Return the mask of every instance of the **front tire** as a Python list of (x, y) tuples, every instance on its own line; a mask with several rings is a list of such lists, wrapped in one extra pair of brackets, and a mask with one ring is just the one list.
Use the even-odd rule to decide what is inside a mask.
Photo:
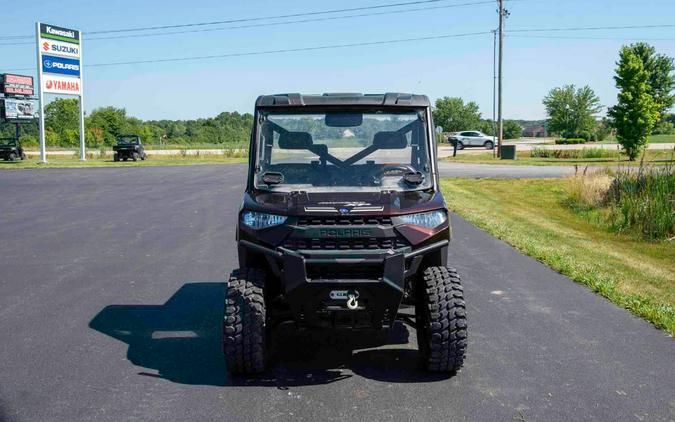
[(137, 161), (139, 158), (139, 154), (135, 152), (132, 155), (132, 159), (133, 161)]
[(462, 284), (455, 269), (443, 267), (428, 267), (423, 273), (418, 292), (419, 294), (416, 309), (417, 336), (422, 364), (427, 370), (437, 372), (455, 372), (461, 368), (464, 361), (467, 344), (467, 326)]
[(12, 153), (11, 153), (9, 155), (9, 161), (13, 161), (12, 162), (16, 161), (16, 154)]
[(465, 146), (464, 145), (462, 142), (457, 142), (457, 150), (463, 150)]
[(237, 374), (254, 374), (264, 371), (266, 363), (266, 309), (264, 297), (265, 274), (261, 270), (249, 268), (242, 268), (232, 272), (228, 284), (226, 293), (223, 326), (223, 349), (230, 373)]

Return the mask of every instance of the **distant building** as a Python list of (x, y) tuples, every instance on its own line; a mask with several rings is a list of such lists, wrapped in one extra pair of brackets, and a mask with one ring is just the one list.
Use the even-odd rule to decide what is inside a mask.
[(538, 126), (531, 126), (523, 129), (522, 134), (523, 137), (547, 137), (548, 133), (545, 127), (540, 125)]

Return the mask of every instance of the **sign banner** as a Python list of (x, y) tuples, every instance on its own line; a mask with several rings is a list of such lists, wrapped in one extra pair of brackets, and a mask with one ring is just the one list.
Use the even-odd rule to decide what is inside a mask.
[(40, 38), (50, 39), (60, 41), (77, 44), (81, 43), (80, 42), (80, 32), (76, 30), (60, 27), (53, 25), (46, 24), (40, 23)]
[(10, 121), (24, 121), (31, 120), (38, 117), (35, 105), (34, 100), (17, 99), (9, 98), (5, 98), (3, 102), (2, 114), (5, 120)]
[(43, 73), (52, 73), (73, 76), (80, 76), (80, 60), (48, 55), (42, 55), (41, 62), (42, 60), (42, 69)]
[(82, 91), (81, 83), (79, 78), (73, 77), (56, 76), (49, 74), (44, 74), (42, 78), (42, 92), (45, 93), (70, 94), (75, 95), (81, 95)]
[(80, 46), (75, 44), (58, 41), (51, 40), (47, 39), (41, 39), (40, 48), (43, 54), (47, 54), (75, 58), (80, 58)]
[(26, 76), (10, 74), (4, 74), (0, 82), (0, 92), (6, 95), (19, 95), (32, 96), (34, 92), (33, 83), (33, 78), (30, 76)]

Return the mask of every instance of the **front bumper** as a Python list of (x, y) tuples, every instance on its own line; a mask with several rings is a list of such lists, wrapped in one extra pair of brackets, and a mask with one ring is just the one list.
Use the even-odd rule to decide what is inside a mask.
[[(393, 326), (404, 291), (406, 278), (416, 272), (425, 254), (448, 246), (448, 240), (442, 240), (413, 250), (409, 247), (393, 249), (330, 251), (322, 250), (292, 250), (281, 247), (271, 249), (246, 240), (239, 240), (239, 247), (266, 256), (272, 270), (281, 280), (285, 298), (290, 307), (296, 322), (301, 326), (351, 328), (384, 328)], [(347, 295), (356, 296), (357, 306), (347, 307)], [(332, 272), (331, 268), (341, 267), (342, 271)], [(346, 271), (350, 274), (348, 278), (341, 277)]]

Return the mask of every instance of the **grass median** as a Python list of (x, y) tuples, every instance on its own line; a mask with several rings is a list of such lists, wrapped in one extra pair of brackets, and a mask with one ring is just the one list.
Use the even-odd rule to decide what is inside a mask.
[(441, 182), (450, 209), (490, 233), (579, 283), (583, 284), (620, 306), (666, 330), (671, 336), (675, 336), (675, 245), (672, 240), (648, 241), (629, 233), (618, 233), (607, 226), (601, 216), (569, 205), (569, 180), (534, 180), (454, 179)]
[(0, 160), (0, 170), (48, 168), (80, 168), (103, 167), (136, 167), (159, 166), (194, 165), (224, 164), (247, 163), (249, 158), (243, 157), (234, 157), (223, 154), (179, 155), (150, 155), (147, 160), (114, 162), (111, 156), (100, 157), (98, 156), (90, 156), (84, 161), (80, 161), (78, 156), (74, 155), (48, 155), (47, 156), (48, 163), (44, 164), (39, 161), (39, 157), (33, 156), (29, 156), (27, 160), (19, 160), (14, 162), (4, 161)]

